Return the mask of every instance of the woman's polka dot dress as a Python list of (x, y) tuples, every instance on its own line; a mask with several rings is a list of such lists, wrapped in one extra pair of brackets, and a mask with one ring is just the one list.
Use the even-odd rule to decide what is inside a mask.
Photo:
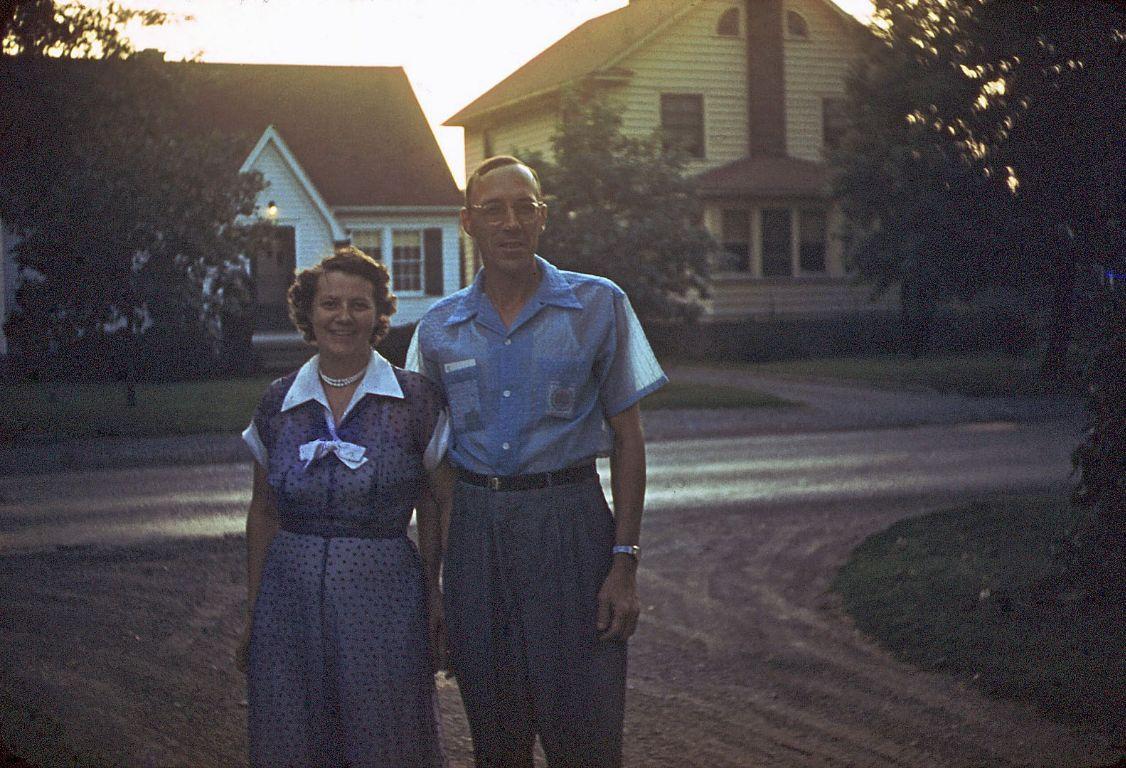
[[(366, 447), (367, 462), (352, 470), (331, 453), (307, 466), (299, 457), (299, 445), (329, 437), (323, 406), (311, 400), (283, 412), (280, 407), (297, 374), (275, 381), (267, 390), (253, 420), (268, 454), (267, 479), (276, 496), (282, 527), (269, 546), (253, 616), (248, 681), (250, 765), (255, 766), (378, 766), (385, 767), (444, 766), (427, 640), (425, 592), (418, 550), (405, 533), (424, 478), (423, 453), (435, 428), (443, 399), (435, 386), (417, 374), (395, 369), (404, 399), (366, 394), (336, 427), (340, 439)], [(350, 525), (365, 529), (365, 536), (331, 535), (354, 531)]]

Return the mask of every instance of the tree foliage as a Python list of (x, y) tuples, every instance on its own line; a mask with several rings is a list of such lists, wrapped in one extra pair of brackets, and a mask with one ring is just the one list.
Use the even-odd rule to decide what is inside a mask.
[(699, 313), (698, 298), (705, 295), (708, 257), (716, 248), (710, 236), (697, 224), (701, 210), (691, 182), (685, 176), (681, 157), (663, 151), (658, 137), (641, 139), (622, 136), (620, 116), (601, 99), (568, 94), (564, 99), (560, 126), (553, 139), (554, 162), (532, 161), (541, 178), (549, 206), (549, 224), (539, 244), (542, 253), (560, 267), (608, 277), (625, 289), (642, 321), (689, 321)]
[(0, 56), (47, 56), (77, 58), (121, 58), (133, 52), (133, 46), (124, 31), (128, 24), (136, 23), (146, 26), (158, 26), (172, 20), (172, 15), (162, 10), (129, 8), (114, 2), (97, 5), (73, 1), (61, 2), (54, 0), (5, 0), (0, 9)]
[(1088, 275), (1124, 270), (1123, 231), (1126, 107), (1125, 10), (1115, 3), (1087, 0), (1066, 3), (995, 0), (877, 0), (874, 21), (877, 34), (849, 86), (853, 126), (842, 150), (832, 155), (836, 184), (849, 227), (848, 254), (860, 273), (880, 288), (901, 284), (906, 309), (921, 317), (952, 296), (967, 299), (984, 290), (1000, 287), (1019, 293), (1031, 306), (1047, 308), (1046, 370), (1062, 371), (1075, 323), (1074, 297), (1078, 280)]
[[(1078, 541), (1074, 551), (1097, 557), (1097, 563), (1082, 563), (1085, 571), (1110, 577), (1108, 581), (1122, 588), (1126, 571), (1123, 546), (1126, 541), (1126, 388), (1123, 384), (1126, 380), (1126, 290), (1110, 281), (1095, 288), (1092, 295), (1085, 297), (1091, 308), (1085, 353), (1084, 376), (1087, 392), (1087, 416), (1083, 440), (1072, 453), (1072, 463), (1080, 478), (1073, 494), (1073, 500), (1091, 512), (1082, 529), (1075, 532)], [(1126, 275), (1119, 275), (1118, 281), (1126, 280)]]
[[(14, 312), (5, 329), (16, 354), (37, 368), (67, 362), (74, 368), (132, 375), (146, 351), (151, 375), (183, 374), (211, 363), (221, 344), (221, 318), (245, 311), (248, 303), (233, 270), (259, 233), (237, 224), (239, 217), (251, 214), (261, 178), (240, 174), (239, 146), (228, 138), (201, 128), (191, 113), (198, 81), (181, 76), (189, 65), (167, 65), (158, 56), (134, 55), (120, 28), (129, 13), (113, 7), (92, 21), (80, 13), (75, 28), (55, 35), (30, 24), (31, 10), (4, 40), (22, 54), (0, 61), (0, 101), (12, 106), (0, 120), (0, 154), (11, 159), (0, 166), (0, 218), (16, 236), (15, 256), (23, 277)], [(62, 57), (41, 55), (64, 38), (78, 43), (65, 43)], [(78, 52), (110, 54), (104, 59), (72, 58)], [(33, 28), (37, 31), (17, 44), (10, 42)]]

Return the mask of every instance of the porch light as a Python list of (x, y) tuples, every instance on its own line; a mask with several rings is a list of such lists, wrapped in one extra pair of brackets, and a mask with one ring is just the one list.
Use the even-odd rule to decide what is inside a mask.
[(272, 200), (267, 204), (266, 211), (266, 218), (272, 222), (276, 221), (278, 214), (278, 205)]

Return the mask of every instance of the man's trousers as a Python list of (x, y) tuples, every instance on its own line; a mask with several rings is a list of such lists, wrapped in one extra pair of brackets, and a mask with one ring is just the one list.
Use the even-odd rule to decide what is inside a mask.
[(611, 768), (620, 765), (626, 662), (626, 642), (597, 640), (597, 595), (610, 566), (615, 524), (596, 477), (570, 484), (532, 490), (496, 491), (457, 481), (443, 579), (451, 663), (456, 673), (468, 718), (479, 768), (531, 768), (534, 738), (538, 735), (551, 768)]

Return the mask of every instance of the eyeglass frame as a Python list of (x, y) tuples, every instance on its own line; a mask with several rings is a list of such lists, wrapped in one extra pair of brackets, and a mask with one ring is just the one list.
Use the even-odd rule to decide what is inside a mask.
[[(496, 200), (483, 204), (474, 204), (466, 207), (469, 211), (479, 213), (489, 226), (500, 226), (507, 222), (510, 211), (517, 222), (523, 226), (533, 223), (535, 219), (535, 214), (546, 210), (548, 204), (541, 200), (531, 200), (526, 198), (512, 203)], [(533, 209), (532, 218), (526, 221), (522, 220), (515, 207), (523, 203), (528, 203)], [(489, 219), (485, 212), (485, 208), (490, 206), (503, 206), (504, 210), (501, 218), (494, 221)]]

